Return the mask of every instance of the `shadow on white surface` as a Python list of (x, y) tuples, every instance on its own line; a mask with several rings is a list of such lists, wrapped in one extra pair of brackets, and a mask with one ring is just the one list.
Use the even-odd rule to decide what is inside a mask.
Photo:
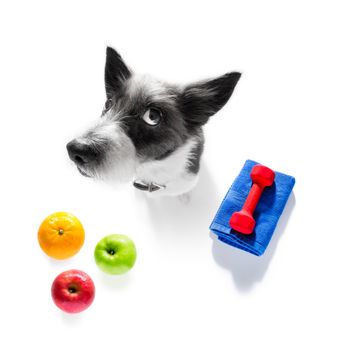
[(77, 257), (76, 255), (69, 258), (61, 260), (59, 260), (49, 257), (45, 256), (47, 262), (52, 268), (61, 270), (61, 272), (72, 269), (78, 269), (79, 271), (79, 268), (75, 266), (79, 265), (77, 262)]
[(65, 325), (74, 326), (80, 324), (85, 317), (83, 316), (84, 312), (76, 313), (67, 313), (63, 311), (59, 310), (57, 311), (60, 312), (62, 320)]
[(255, 283), (262, 281), (263, 278), (274, 255), (278, 242), (286, 227), (292, 211), (296, 202), (294, 192), (292, 192), (281, 217), (268, 247), (263, 255), (259, 257), (233, 247), (218, 240), (216, 235), (209, 233), (213, 239), (212, 253), (215, 260), (219, 265), (231, 271), (233, 279), (238, 290), (242, 292), (247, 292), (251, 290)]
[(130, 283), (131, 279), (130, 272), (125, 274), (119, 275), (109, 275), (103, 272), (98, 271), (97, 276), (97, 283), (100, 284), (104, 285), (110, 291), (114, 293), (115, 291), (119, 291), (128, 287)]
[(189, 198), (169, 197), (150, 198), (145, 196), (149, 213), (150, 219), (156, 234), (162, 235), (163, 238), (167, 235), (186, 235), (190, 234), (204, 237), (203, 232), (206, 232), (212, 218), (216, 210), (215, 204), (219, 201), (217, 189), (204, 161), (201, 165), (198, 184), (189, 194)]

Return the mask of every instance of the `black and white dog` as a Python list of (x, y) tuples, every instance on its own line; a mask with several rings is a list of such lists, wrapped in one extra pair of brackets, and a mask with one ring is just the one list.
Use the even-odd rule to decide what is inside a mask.
[(123, 181), (133, 181), (135, 187), (149, 192), (168, 195), (181, 195), (191, 190), (197, 182), (204, 142), (202, 127), (208, 119), (222, 108), (230, 97), (241, 75), (237, 71), (215, 78), (183, 86), (165, 83), (148, 76), (135, 74), (126, 65), (119, 54), (113, 48), (107, 47), (105, 71), (105, 84), (107, 99), (102, 115), (96, 124), (82, 135), (67, 144), (68, 155), (83, 175), (90, 177)]

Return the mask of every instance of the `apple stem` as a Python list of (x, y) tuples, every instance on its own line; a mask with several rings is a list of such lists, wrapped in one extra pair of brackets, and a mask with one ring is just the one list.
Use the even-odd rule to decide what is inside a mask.
[(69, 293), (74, 294), (72, 293), (76, 293), (77, 290), (73, 287), (70, 287), (69, 289)]

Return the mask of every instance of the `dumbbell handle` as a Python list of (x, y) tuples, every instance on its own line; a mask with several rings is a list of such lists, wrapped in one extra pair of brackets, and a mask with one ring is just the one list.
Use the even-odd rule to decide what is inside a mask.
[(253, 231), (256, 223), (253, 214), (261, 196), (266, 186), (270, 186), (274, 183), (275, 174), (272, 170), (264, 166), (260, 165), (255, 165), (251, 171), (250, 176), (252, 180), (252, 185), (243, 206), (242, 210), (233, 213), (229, 221), (229, 224), (231, 228), (241, 233), (246, 234), (251, 234)]
[(247, 197), (242, 209), (250, 213), (251, 214), (253, 213), (258, 203), (265, 186), (259, 185), (260, 184), (253, 183), (253, 184)]

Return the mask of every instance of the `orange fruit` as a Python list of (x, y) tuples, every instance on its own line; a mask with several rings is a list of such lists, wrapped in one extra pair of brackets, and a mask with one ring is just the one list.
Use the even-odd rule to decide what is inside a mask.
[(38, 238), (40, 246), (45, 253), (49, 256), (56, 259), (66, 259), (71, 257), (77, 253), (83, 245), (85, 236), (84, 229), (80, 221), (72, 214), (65, 212), (57, 212), (46, 217), (39, 227)]

